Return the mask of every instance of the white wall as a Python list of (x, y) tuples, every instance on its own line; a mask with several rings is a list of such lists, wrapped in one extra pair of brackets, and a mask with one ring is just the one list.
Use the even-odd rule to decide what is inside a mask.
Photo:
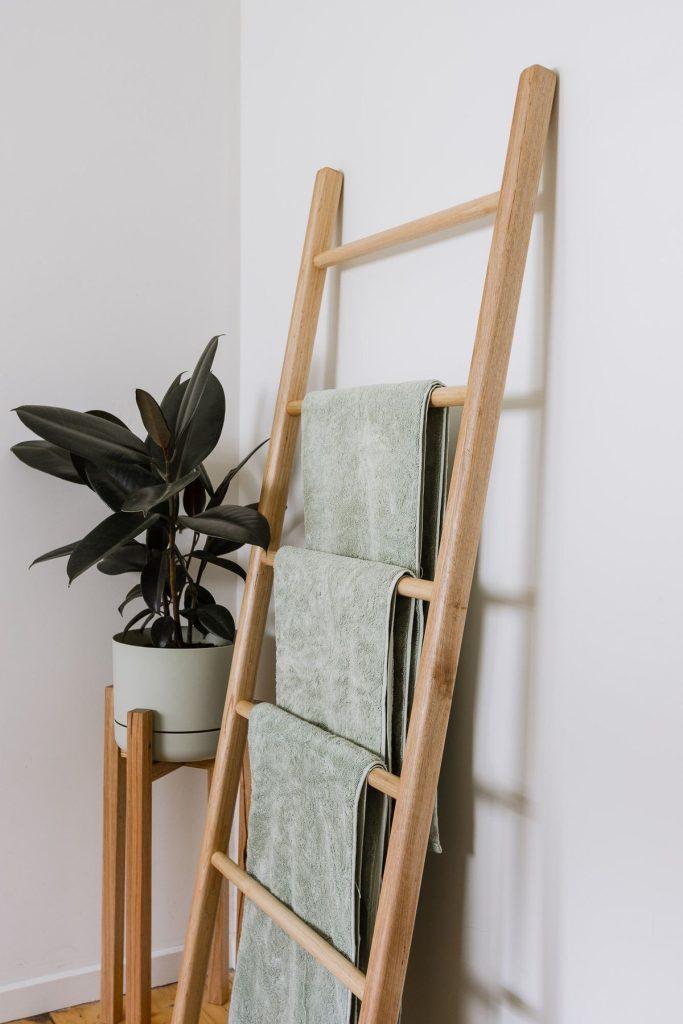
[[(226, 331), (216, 365), (228, 397), (227, 429), (212, 466), (217, 474), (237, 453), (239, 209), (238, 173), (239, 17), (237, 0), (99, 0), (5, 0), (0, 7), (1, 172), (0, 319), (3, 358), (2, 403), (3, 584), (1, 589), (4, 668), (0, 699), (0, 1020), (98, 997), (101, 799), (101, 729), (103, 688), (110, 679), (110, 635), (119, 627), (116, 606), (131, 580), (89, 573), (67, 589), (63, 562), (26, 569), (35, 555), (85, 534), (106, 512), (85, 490), (28, 471), (6, 449), (27, 434), (9, 410), (25, 402), (108, 408), (136, 425), (135, 385), (160, 394), (178, 370), (189, 369), (212, 334)], [(155, 785), (154, 941), (157, 980), (173, 980), (184, 932), (205, 800), (205, 775), (185, 770)]]
[[(244, 0), (240, 106), (238, 2), (4, 0), (0, 12), (0, 85), (3, 97), (0, 271), (4, 409), (27, 401), (107, 407), (135, 423), (134, 385), (159, 391), (216, 330), (227, 330), (218, 364), (231, 409), (218, 462), (236, 455), (237, 399), (241, 451), (268, 433), (313, 177), (324, 163), (346, 172), (343, 237), (350, 238), (494, 189), (499, 183), (517, 73), (535, 60), (559, 69), (561, 85), (520, 315), (440, 795), (446, 854), (429, 860), (406, 999), (406, 1023), (499, 1024), (669, 1021), (680, 1016), (683, 919), (681, 779), (681, 579), (679, 438), (681, 215), (679, 8), (673, 2), (465, 4), (376, 0), (372, 3)], [(59, 563), (25, 571), (34, 555), (85, 532), (101, 513), (95, 498), (25, 470), (7, 452), (0, 460), (5, 505), (3, 613), (5, 676), (0, 692), (0, 1020), (96, 997), (99, 927), (101, 703), (122, 581), (86, 575), (68, 593)], [(485, 225), (330, 276), (311, 384), (328, 386), (435, 375), (455, 384), (465, 380), (490, 235)], [(184, 771), (155, 787), (155, 944), (158, 978), (173, 978), (185, 922), (204, 799), (202, 778)], [(3, 450), (26, 434), (6, 412)], [(300, 536), (300, 495), (290, 501), (289, 538)], [(241, 347), (237, 345), (240, 210), (242, 219)], [(261, 463), (253, 462), (243, 489), (251, 498)], [(264, 657), (263, 687), (272, 671), (272, 637)]]
[[(683, 747), (680, 508), (681, 253), (680, 6), (671, 2), (467, 3), (347, 0), (345, 4), (246, 0), (243, 10), (242, 87), (242, 294), (241, 445), (244, 449), (268, 431), (314, 172), (326, 163), (345, 171), (343, 238), (357, 236), (498, 188), (518, 71), (534, 61), (558, 68), (561, 81), (540, 209), (535, 225), (484, 532), (440, 794), (446, 853), (429, 860), (403, 1019), (412, 1022), (626, 1024), (677, 1019), (681, 1013), (683, 921), (681, 778)], [(490, 235), (485, 226), (330, 276), (311, 383), (324, 387), (437, 375), (453, 384), (465, 381)], [(290, 538), (300, 536), (300, 497), (289, 502)], [(265, 688), (272, 668), (271, 642), (262, 677)]]

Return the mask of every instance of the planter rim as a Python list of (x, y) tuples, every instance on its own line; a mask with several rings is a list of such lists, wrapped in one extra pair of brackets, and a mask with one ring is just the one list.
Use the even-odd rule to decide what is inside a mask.
[(221, 648), (235, 646), (229, 641), (217, 637), (208, 642), (204, 641), (202, 647), (168, 648), (164, 648), (154, 647), (153, 645), (130, 643), (123, 639), (124, 635), (122, 631), (120, 631), (112, 636), (112, 642), (124, 647), (133, 649), (137, 651), (149, 651), (159, 654), (198, 654), (216, 648)]

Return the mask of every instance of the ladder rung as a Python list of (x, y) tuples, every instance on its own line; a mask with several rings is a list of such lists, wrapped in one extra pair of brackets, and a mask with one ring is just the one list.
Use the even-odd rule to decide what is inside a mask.
[[(375, 768), (368, 774), (368, 782), (371, 787), (397, 800), (400, 784), (400, 777), (380, 768)], [(252, 711), (256, 705), (252, 701), (244, 700), (239, 700), (236, 705), (236, 711), (241, 717), (248, 719)]]
[(394, 246), (421, 238), (488, 215), (496, 212), (500, 193), (496, 192), (452, 207), (319, 253), (313, 260), (315, 267), (325, 268)]
[(215, 868), (261, 910), (265, 913), (305, 950), (310, 954), (347, 988), (362, 1000), (365, 987), (365, 975), (317, 932), (238, 865), (223, 853), (217, 852), (212, 855), (211, 862)]
[[(449, 387), (438, 387), (433, 390), (430, 401), (430, 406), (436, 408), (441, 408), (463, 406), (465, 401), (467, 390), (466, 386), (451, 386)], [(289, 415), (293, 416), (297, 416), (301, 415), (303, 401), (299, 400), (289, 401), (286, 408)]]
[[(434, 581), (406, 576), (398, 580), (397, 591), (400, 595), (420, 600), (431, 601), (433, 592)], [(262, 564), (273, 567), (276, 553), (276, 549), (270, 549), (262, 554)]]

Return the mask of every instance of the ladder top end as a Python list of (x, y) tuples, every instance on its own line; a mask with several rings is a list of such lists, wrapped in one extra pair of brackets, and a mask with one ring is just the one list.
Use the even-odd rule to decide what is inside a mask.
[(555, 83), (558, 77), (557, 72), (542, 65), (538, 64), (534, 64), (524, 69), (520, 75), (520, 79), (533, 78), (545, 79), (549, 82)]

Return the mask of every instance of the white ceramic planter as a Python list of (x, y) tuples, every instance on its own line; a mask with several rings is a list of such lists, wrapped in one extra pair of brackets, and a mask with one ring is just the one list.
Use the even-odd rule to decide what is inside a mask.
[(214, 646), (183, 649), (160, 649), (121, 641), (122, 633), (113, 637), (113, 670), (115, 737), (119, 749), (126, 750), (128, 711), (140, 708), (155, 711), (153, 756), (155, 760), (174, 762), (196, 761), (211, 758), (215, 755), (218, 740), (233, 649), (233, 645), (217, 640)]

